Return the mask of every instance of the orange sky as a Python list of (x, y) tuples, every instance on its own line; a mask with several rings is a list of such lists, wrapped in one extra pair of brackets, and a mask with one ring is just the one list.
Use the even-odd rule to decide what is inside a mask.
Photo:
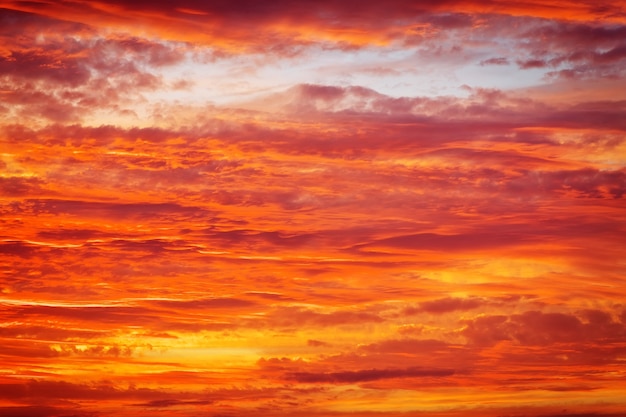
[(116, 1), (0, 2), (0, 417), (196, 416), (259, 416), (619, 417), (626, 408), (626, 16), (622, 2), (449, 0), (440, 2), (390, 1)]

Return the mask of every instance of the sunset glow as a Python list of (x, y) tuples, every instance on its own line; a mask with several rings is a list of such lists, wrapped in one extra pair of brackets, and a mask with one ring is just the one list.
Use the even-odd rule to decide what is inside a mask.
[(258, 416), (611, 417), (626, 416), (626, 4), (622, 1), (352, 1), (332, 0), (306, 1), (0, 1), (0, 417)]

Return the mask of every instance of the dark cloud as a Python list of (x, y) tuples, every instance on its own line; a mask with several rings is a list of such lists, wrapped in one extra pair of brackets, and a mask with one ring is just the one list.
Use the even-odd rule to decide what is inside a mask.
[(157, 310), (152, 310), (144, 307), (134, 306), (98, 306), (74, 307), (38, 305), (17, 305), (7, 312), (7, 316), (15, 318), (22, 317), (59, 317), (81, 321), (88, 321), (92, 320), (96, 321), (101, 325), (105, 323), (114, 324), (127, 324), (132, 321), (133, 322), (148, 324), (152, 322), (157, 322), (161, 320), (161, 316)]
[(442, 352), (449, 349), (450, 345), (440, 340), (428, 339), (390, 339), (363, 346), (362, 349), (366, 351), (378, 353), (398, 353), (402, 354), (411, 353), (426, 353), (430, 355), (434, 354), (436, 352)]
[(545, 61), (538, 59), (531, 59), (529, 60), (521, 61), (517, 61), (519, 68), (524, 69), (528, 69), (543, 68), (547, 66), (547, 64)]
[[(624, 104), (620, 101), (579, 103), (558, 108), (532, 101), (514, 99), (501, 92), (476, 90), (469, 101), (452, 98), (392, 98), (364, 88), (304, 85), (288, 91), (275, 100), (279, 108), (290, 110), (289, 117), (308, 118), (321, 112), (326, 123), (332, 124), (336, 133), (330, 136), (306, 129), (272, 129), (260, 123), (249, 123), (246, 118), (215, 134), (222, 142), (239, 144), (247, 153), (271, 149), (291, 155), (320, 155), (339, 158), (360, 157), (384, 149), (394, 149), (399, 153), (416, 153), (422, 155), (429, 150), (443, 152), (441, 146), (463, 140), (470, 141), (493, 137), (500, 140), (538, 143), (537, 136), (520, 134), (519, 129), (540, 128), (596, 129), (601, 131), (626, 129), (622, 116)], [(94, 128), (52, 126), (35, 131), (19, 126), (5, 127), (8, 137), (15, 141), (56, 144), (59, 137), (70, 139), (73, 143), (107, 145), (120, 136), (130, 142), (138, 140), (156, 144), (173, 138), (184, 137), (188, 145), (202, 135), (201, 130), (130, 129), (126, 130), (110, 126)], [(206, 178), (202, 174), (228, 170), (236, 174), (237, 163), (215, 169), (216, 161), (196, 160), (189, 148), (186, 155), (180, 154), (190, 165), (186, 169), (162, 166), (163, 170), (152, 171), (150, 165), (164, 161), (116, 158), (119, 169), (126, 169), (128, 164), (144, 168), (140, 171), (128, 170), (126, 174), (131, 179), (148, 184), (177, 184), (196, 183)], [(265, 204), (268, 198), (256, 190), (248, 190), (245, 196), (222, 188), (213, 190), (209, 188), (205, 192), (207, 196), (225, 204)], [(460, 157), (493, 156), (492, 160), (504, 156), (521, 164), (528, 155), (502, 151), (470, 150), (456, 150)], [(293, 190), (276, 198), (298, 200)], [(540, 141), (546, 144), (558, 144), (544, 135)], [(386, 141), (381, 142), (376, 134), (385, 130)], [(453, 148), (448, 147), (444, 152), (456, 152)], [(357, 133), (353, 128), (355, 123), (360, 126)], [(543, 164), (551, 163), (544, 158)], [(309, 109), (302, 114), (300, 109)]]
[(172, 131), (157, 127), (148, 127), (144, 128), (132, 127), (126, 129), (118, 126), (104, 125), (94, 127), (77, 124), (51, 124), (37, 130), (25, 125), (15, 124), (8, 124), (1, 127), (7, 139), (20, 143), (26, 142), (43, 144), (51, 146), (67, 144), (68, 142), (73, 146), (81, 147), (82, 146), (88, 147), (112, 146), (116, 139), (123, 138), (128, 142), (145, 141), (158, 144), (170, 139), (183, 135), (191, 139), (195, 138), (190, 132)]
[(5, 241), (0, 243), (0, 253), (7, 255), (13, 255), (18, 256), (23, 258), (27, 258), (31, 256), (36, 252), (37, 248), (32, 245), (28, 244), (24, 242), (14, 241)]
[(524, 346), (544, 346), (559, 343), (573, 343), (578, 344), (593, 343), (610, 343), (622, 340), (626, 337), (626, 328), (624, 323), (614, 321), (607, 312), (596, 310), (587, 310), (581, 313), (589, 322), (584, 321), (577, 315), (561, 313), (546, 313), (539, 311), (531, 311), (511, 316), (499, 315), (479, 317), (465, 322), (466, 327), (462, 334), (472, 343), (480, 345), (490, 345), (503, 340), (509, 340)]
[(471, 14), (461, 13), (448, 13), (446, 14), (437, 14), (429, 15), (424, 21), (438, 27), (445, 29), (454, 29), (470, 27), (474, 24), (476, 20), (475, 16)]
[(624, 73), (623, 66), (618, 64), (626, 57), (626, 46), (623, 41), (626, 28), (623, 24), (608, 25), (595, 23), (587, 23), (559, 22), (552, 21), (539, 23), (532, 31), (521, 34), (520, 51), (528, 51), (529, 57), (517, 59), (517, 64), (521, 69), (544, 68), (548, 67), (555, 68), (548, 74), (569, 78), (611, 78), (618, 77)]
[(543, 414), (537, 416), (539, 417), (621, 417), (623, 414), (607, 413), (590, 412), (584, 413), (569, 413), (547, 414)]
[[(61, 33), (79, 33), (84, 32), (89, 33), (93, 33), (86, 24), (79, 23), (47, 17), (43, 14), (24, 12), (7, 8), (0, 8), (0, 23), (2, 23), (0, 35), (8, 38), (23, 37), (19, 40), (22, 41), (29, 35), (42, 32), (53, 29), (57, 30)], [(34, 5), (42, 5), (39, 3), (33, 2)]]
[(448, 297), (441, 299), (423, 302), (422, 301), (416, 309), (407, 309), (406, 313), (418, 312), (424, 312), (437, 314), (450, 312), (460, 310), (469, 310), (477, 308), (485, 304), (485, 300), (478, 298), (458, 298)]
[(119, 203), (53, 199), (26, 199), (23, 203), (23, 209), (31, 212), (36, 215), (53, 213), (58, 215), (62, 214), (69, 215), (79, 215), (82, 217), (108, 217), (130, 219), (157, 219), (161, 217), (169, 217), (173, 216), (186, 218), (206, 215), (208, 211), (199, 207), (190, 207), (171, 202), (163, 203)]
[(509, 60), (505, 57), (494, 57), (481, 61), (480, 64), (481, 66), (492, 65), (507, 65), (509, 64)]
[[(91, 27), (81, 23), (70, 23), (66, 21), (48, 18), (41, 15), (4, 10), (0, 21), (7, 23), (0, 28), (0, 38), (13, 39), (11, 54), (0, 60), (0, 74), (8, 74), (17, 78), (50, 80), (65, 85), (75, 87), (90, 81), (94, 70), (101, 76), (114, 77), (123, 73), (132, 77), (138, 74), (149, 75), (138, 70), (143, 63), (155, 67), (171, 65), (180, 62), (184, 56), (184, 44), (161, 43), (143, 38), (119, 35), (109, 38), (103, 38)], [(20, 28), (19, 37), (15, 32)]]
[(302, 234), (277, 231), (271, 231), (267, 232), (248, 229), (237, 230), (237, 229), (223, 231), (212, 229), (205, 230), (206, 237), (217, 242), (226, 247), (240, 246), (241, 244), (254, 245), (268, 245), (280, 247), (300, 247), (312, 241), (316, 236), (310, 233), (306, 233)]
[(395, 378), (411, 378), (434, 377), (444, 377), (453, 375), (455, 371), (448, 369), (407, 368), (405, 369), (373, 369), (354, 371), (323, 373), (296, 372), (287, 374), (287, 378), (302, 383), (356, 383)]
[(555, 22), (551, 22), (546, 24), (534, 32), (527, 35), (530, 37), (534, 35), (541, 37), (548, 45), (555, 45), (562, 46), (566, 44), (576, 47), (580, 46), (591, 47), (598, 45), (613, 45), (621, 42), (626, 36), (626, 26), (618, 24), (608, 25), (590, 24)]
[(294, 301), (294, 299), (290, 297), (281, 294), (275, 293), (270, 293), (259, 291), (248, 291), (244, 294), (272, 301)]
[[(537, 101), (511, 96), (500, 90), (488, 89), (470, 89), (471, 94), (468, 99), (449, 97), (390, 97), (365, 87), (354, 86), (346, 87), (304, 84), (270, 96), (263, 101), (266, 107), (287, 111), (290, 116), (300, 119), (322, 118), (328, 123), (352, 128), (356, 122), (364, 131), (363, 135), (355, 137), (353, 132), (346, 130), (339, 140), (326, 141), (323, 137), (313, 141), (306, 131), (294, 132), (289, 141), (275, 137), (277, 143), (294, 145), (294, 149), (305, 148), (304, 143), (300, 146), (300, 136), (310, 145), (309, 152), (326, 147), (325, 155), (332, 151), (343, 152), (344, 157), (357, 149), (362, 153), (381, 144), (372, 133), (384, 129), (386, 133), (386, 150), (390, 144), (409, 151), (437, 149), (454, 138), (458, 140), (477, 140), (488, 135), (508, 135), (522, 128), (569, 128), (609, 130), (626, 130), (622, 116), (625, 103), (621, 100), (598, 102), (579, 102), (569, 105), (553, 106)], [(257, 136), (264, 133), (256, 131)]]
[(5, 339), (0, 347), (0, 356), (8, 358), (9, 361), (17, 361), (26, 359), (29, 360), (37, 359), (50, 360), (58, 360), (63, 354), (57, 350), (53, 350), (46, 344), (39, 344), (28, 341), (12, 341), (9, 339)]
[(66, 408), (48, 406), (28, 405), (23, 406), (0, 406), (0, 414), (4, 417), (96, 417), (101, 415), (97, 412), (80, 410), (72, 407)]
[(307, 340), (307, 346), (318, 347), (325, 347), (330, 346), (330, 344), (322, 341), (312, 339), (308, 339), (310, 340)]
[(93, 239), (98, 239), (120, 237), (120, 233), (108, 233), (93, 229), (58, 229), (54, 230), (44, 230), (36, 233), (42, 239), (47, 239), (53, 241), (74, 240), (83, 241)]
[(88, 69), (75, 62), (70, 61), (64, 62), (60, 60), (61, 51), (45, 54), (38, 50), (20, 52), (14, 51), (7, 57), (0, 58), (0, 75), (9, 76), (17, 78), (21, 78), (43, 80), (51, 81), (55, 83), (64, 84), (74, 87), (84, 84), (89, 80), (90, 76)]
[(138, 407), (159, 408), (164, 408), (169, 407), (190, 405), (197, 406), (212, 404), (212, 401), (184, 401), (173, 399), (164, 399), (162, 400), (152, 400), (144, 403), (134, 404), (133, 405)]
[(275, 309), (272, 313), (268, 315), (268, 324), (271, 326), (285, 327), (320, 326), (324, 327), (345, 325), (352, 326), (357, 326), (363, 323), (367, 323), (384, 322), (383, 318), (374, 313), (366, 311), (362, 311), (340, 310), (328, 312), (323, 312), (297, 307), (281, 307)]
[(609, 198), (618, 199), (623, 197), (626, 192), (626, 173), (624, 170), (604, 171), (592, 168), (583, 168), (575, 170), (541, 171), (528, 171), (522, 176), (514, 179), (506, 186), (512, 191), (514, 190), (528, 192), (532, 190), (543, 192), (571, 193), (574, 197), (581, 198)]
[(17, 325), (1, 327), (0, 330), (0, 337), (15, 338), (22, 338), (29, 339), (34, 338), (39, 339), (56, 341), (69, 340), (86, 340), (101, 337), (107, 333), (105, 332), (94, 330), (78, 330), (39, 325), (33, 325)]
[[(104, 12), (98, 2), (87, 2), (77, 6), (72, 3), (72, 13), (66, 12), (69, 5), (64, 2), (46, 8), (28, 7), (27, 3), (22, 2), (22, 7), (40, 13), (69, 16), (80, 22), (89, 22), (94, 25), (128, 24), (128, 18), (142, 18), (146, 25), (156, 32), (162, 24), (176, 29), (176, 38), (208, 41), (217, 39), (240, 42), (254, 50), (291, 52), (294, 44), (307, 43), (292, 34), (292, 40), (287, 39), (290, 33), (276, 33), (276, 22), (291, 22), (296, 32), (300, 25), (305, 28), (313, 27), (320, 33), (336, 33), (342, 43), (352, 47), (360, 41), (348, 35), (357, 31), (369, 32), (369, 39), (401, 39), (409, 36), (393, 28), (416, 24), (428, 24), (437, 29), (454, 30), (475, 25), (475, 14), (497, 12), (502, 15), (519, 14), (520, 8), (524, 8), (527, 14), (543, 17), (558, 17), (563, 20), (558, 8), (539, 3), (522, 2), (511, 6), (494, 5), (473, 1), (449, 1), (434, 3), (417, 3), (406, 0), (391, 0), (383, 6), (375, 1), (361, 2), (357, 10), (350, 4), (334, 0), (327, 0), (303, 4), (280, 0), (267, 5), (246, 0), (232, 4), (220, 1), (202, 2), (188, 0), (181, 3), (153, 2), (128, 2), (115, 1), (110, 4), (126, 19)], [(578, 3), (569, 5), (580, 13), (576, 17), (585, 16), (589, 20), (615, 19), (624, 10), (613, 3), (604, 2), (599, 6), (595, 4), (582, 6)], [(601, 39), (607, 34), (594, 29), (585, 31), (593, 39)], [(571, 31), (574, 37), (585, 30)], [(199, 36), (198, 32), (206, 32), (206, 36)], [(567, 10), (568, 4), (563, 4), (562, 8)]]
[(550, 112), (538, 121), (550, 126), (555, 126), (573, 128), (586, 126), (590, 128), (595, 127), (606, 129), (613, 129), (621, 131), (626, 131), (626, 123), (620, 116), (626, 109), (626, 101), (621, 100), (617, 101), (594, 102), (582, 103), (578, 103), (567, 109)]
[[(56, 122), (76, 121), (100, 107), (121, 112), (120, 101), (141, 91), (151, 90), (161, 86), (161, 78), (153, 74), (152, 69), (181, 62), (184, 57), (185, 46), (181, 44), (164, 43), (123, 35), (104, 38), (91, 27), (81, 23), (72, 23), (35, 14), (3, 10), (0, 19), (6, 25), (0, 25), (0, 41), (11, 45), (7, 53), (0, 56), (0, 87), (3, 91), (3, 100), (14, 105), (14, 116), (20, 116), (24, 119), (36, 116)], [(16, 34), (18, 26), (21, 30)]]
[(251, 300), (232, 298), (208, 298), (206, 299), (184, 300), (161, 300), (153, 301), (154, 304), (163, 307), (177, 309), (241, 309), (241, 308), (254, 306), (258, 304)]
[(131, 400), (144, 400), (147, 407), (160, 407), (173, 406), (178, 400), (182, 404), (188, 401), (192, 404), (199, 405), (209, 404), (207, 400), (196, 398), (188, 392), (166, 392), (162, 390), (145, 388), (131, 387), (124, 389), (116, 387), (109, 383), (103, 382), (88, 384), (79, 384), (63, 381), (30, 380), (23, 383), (7, 384), (0, 384), (0, 398), (7, 400), (24, 402), (29, 401), (36, 402), (42, 405), (51, 404), (59, 400), (94, 401)]
[(370, 243), (356, 246), (357, 249), (367, 249), (369, 247), (382, 247), (402, 249), (439, 251), (466, 251), (479, 250), (489, 248), (499, 248), (519, 244), (533, 240), (532, 236), (525, 236), (520, 232), (511, 231), (507, 233), (503, 231), (500, 233), (486, 233), (478, 232), (474, 234), (466, 234), (444, 235), (433, 233), (423, 233), (393, 237), (377, 240)]

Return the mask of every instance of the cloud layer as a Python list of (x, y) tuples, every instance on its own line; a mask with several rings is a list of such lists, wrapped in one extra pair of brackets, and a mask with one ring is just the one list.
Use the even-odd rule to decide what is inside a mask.
[(290, 415), (317, 416), (413, 415), (420, 416), (617, 416), (623, 409), (626, 308), (624, 301), (626, 243), (625, 94), (626, 10), (614, 2), (585, 3), (564, 1), (502, 3), (452, 0), (429, 5), (405, 1), (352, 3), (332, 0), (312, 2), (122, 2), (0, 2), (0, 265), (0, 414), (15, 416), (196, 416)]

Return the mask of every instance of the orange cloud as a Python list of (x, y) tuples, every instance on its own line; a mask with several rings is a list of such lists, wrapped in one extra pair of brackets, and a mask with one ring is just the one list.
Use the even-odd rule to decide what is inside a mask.
[(624, 100), (620, 95), (625, 66), (623, 7), (611, 3), (446, 1), (424, 6), (402, 0), (355, 5), (330, 0), (308, 4), (293, 2), (58, 2), (52, 3), (2, 2), (0, 20), (0, 416), (193, 416), (197, 415), (436, 416), (617, 417), (624, 408), (623, 358), (626, 335), (622, 259), (626, 259)]

